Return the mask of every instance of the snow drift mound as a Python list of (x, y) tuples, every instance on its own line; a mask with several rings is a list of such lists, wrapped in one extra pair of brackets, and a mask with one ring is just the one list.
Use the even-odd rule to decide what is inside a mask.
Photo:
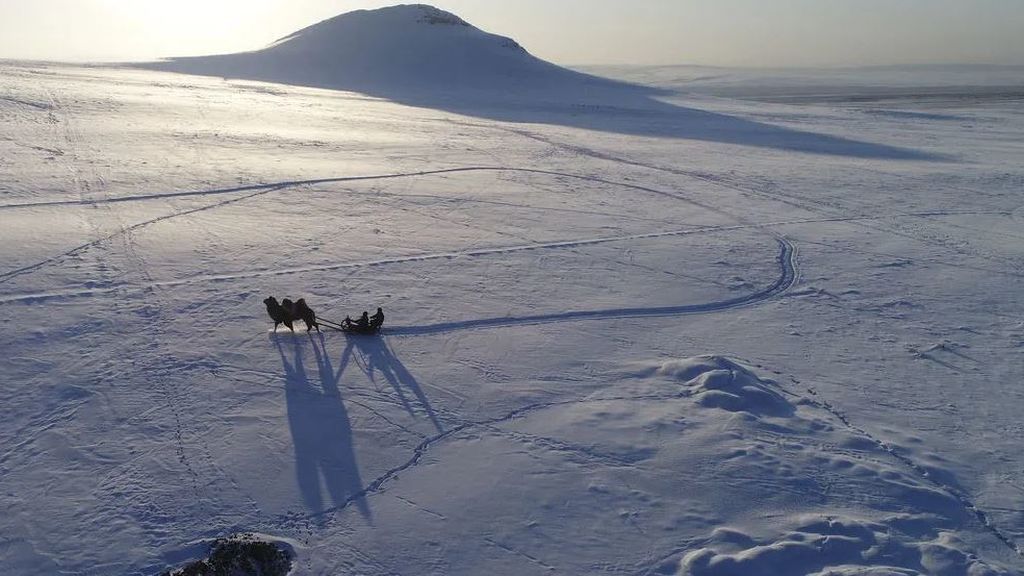
[[(871, 575), (1009, 576), (1001, 561), (1017, 561), (1017, 552), (957, 494), (954, 475), (948, 470), (925, 474), (864, 431), (853, 426), (822, 403), (797, 396), (738, 362), (721, 356), (709, 355), (649, 364), (636, 374), (664, 390), (665, 382), (683, 387), (679, 443), (661, 440), (647, 459), (678, 471), (693, 470), (685, 485), (706, 501), (714, 501), (714, 520), (702, 536), (678, 539), (677, 551), (651, 566), (651, 573), (678, 576)], [(659, 429), (648, 421), (644, 430)], [(936, 478), (952, 478), (949, 486)], [(632, 437), (617, 430), (619, 436)]]
[(732, 412), (748, 412), (755, 415), (788, 416), (793, 414), (795, 408), (776, 390), (773, 381), (760, 378), (748, 369), (733, 361), (720, 356), (700, 356), (692, 358), (664, 363), (656, 372), (658, 376), (666, 376), (685, 382), (691, 389), (696, 402), (702, 406), (712, 408), (719, 408)]
[(252, 52), (216, 56), (180, 58), (144, 65), (151, 68), (180, 72), (376, 93), (385, 88), (409, 90), (463, 90), (467, 89), (514, 90), (548, 89), (584, 83), (609, 87), (618, 83), (564, 69), (534, 57), (512, 39), (484, 32), (451, 13), (424, 4), (415, 4), (346, 13), (303, 29), (281, 39), (264, 49)]
[(1009, 572), (980, 560), (953, 532), (945, 531), (923, 534), (908, 533), (904, 525), (920, 524), (920, 518), (895, 517), (883, 522), (864, 521), (851, 518), (809, 516), (798, 519), (797, 526), (775, 540), (760, 541), (740, 532), (723, 529), (717, 530), (708, 541), (708, 546), (686, 554), (675, 570), (668, 563), (660, 573), (682, 576), (773, 576), (779, 574), (870, 576), (917, 576), (932, 575), (1009, 576)]

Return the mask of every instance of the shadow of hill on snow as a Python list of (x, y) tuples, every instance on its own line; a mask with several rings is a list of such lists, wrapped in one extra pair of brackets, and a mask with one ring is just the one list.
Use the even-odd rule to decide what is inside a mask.
[(134, 65), (146, 69), (355, 92), (406, 105), (505, 122), (548, 124), (629, 135), (687, 139), (829, 155), (906, 160), (938, 160), (942, 158), (925, 152), (790, 129), (718, 113), (677, 106), (657, 100), (671, 92), (593, 76), (569, 70), (534, 57), (513, 40), (478, 30), (453, 14), (425, 5), (403, 5), (348, 13), (305, 28), (259, 51), (200, 57), (185, 57)]

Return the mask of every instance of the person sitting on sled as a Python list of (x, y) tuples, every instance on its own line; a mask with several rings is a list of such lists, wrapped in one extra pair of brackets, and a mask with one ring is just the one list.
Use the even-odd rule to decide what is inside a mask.
[(369, 327), (375, 330), (380, 328), (384, 321), (384, 315), (381, 307), (377, 307), (377, 311), (369, 320)]
[(370, 323), (367, 311), (364, 311), (359, 319), (352, 323), (355, 328), (359, 330), (366, 330), (370, 327)]

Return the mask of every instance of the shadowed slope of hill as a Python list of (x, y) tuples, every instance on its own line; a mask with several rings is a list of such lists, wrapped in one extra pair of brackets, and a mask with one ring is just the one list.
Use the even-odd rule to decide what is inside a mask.
[[(293, 33), (258, 51), (213, 56), (178, 58), (145, 66), (189, 73), (251, 79), (306, 86), (348, 90), (389, 97), (412, 93), (466, 91), (509, 91), (517, 96), (597, 90), (638, 91), (639, 87), (566, 69), (534, 57), (512, 39), (483, 32), (453, 14), (425, 5), (403, 5), (369, 11), (361, 10), (334, 17)], [(655, 89), (643, 89), (654, 94)]]
[(710, 112), (676, 106), (657, 100), (671, 92), (576, 72), (536, 58), (511, 39), (481, 31), (455, 15), (430, 6), (418, 4), (350, 12), (302, 29), (261, 50), (234, 54), (178, 58), (137, 65), (149, 69), (358, 92), (399, 103), (501, 121), (556, 124), (592, 130), (646, 136), (689, 139), (843, 156), (921, 160), (937, 158), (922, 152), (799, 131)]

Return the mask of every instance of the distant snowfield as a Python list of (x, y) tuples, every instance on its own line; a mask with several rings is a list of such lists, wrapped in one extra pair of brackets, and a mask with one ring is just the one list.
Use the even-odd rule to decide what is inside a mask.
[[(734, 101), (705, 95), (663, 96), (670, 106), (643, 111), (571, 105), (474, 113), (469, 107), (409, 106), (348, 92), (159, 72), (10, 63), (0, 64), (0, 303), (8, 323), (0, 334), (0, 565), (7, 574), (154, 574), (192, 558), (207, 539), (251, 530), (290, 542), (298, 552), (295, 574), (1022, 574), (1024, 311), (1024, 118), (1020, 99), (787, 104)], [(384, 306), (389, 332), (379, 339), (271, 331), (262, 298), (303, 297), (329, 320)], [(774, 145), (773, 133), (844, 142), (816, 155), (805, 146)], [(696, 109), (711, 136), (662, 130), (689, 117)], [(714, 134), (718, 122), (730, 122), (729, 137)]]

